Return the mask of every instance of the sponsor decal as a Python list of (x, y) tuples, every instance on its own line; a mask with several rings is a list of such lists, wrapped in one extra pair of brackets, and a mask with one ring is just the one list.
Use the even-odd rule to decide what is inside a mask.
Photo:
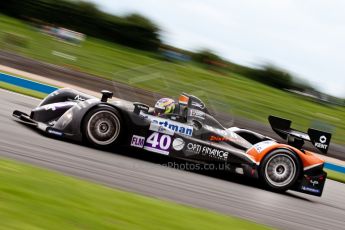
[(156, 123), (151, 123), (149, 129), (149, 130), (157, 132), (166, 134), (171, 135), (175, 134), (173, 133), (175, 132), (169, 129)]
[[(244, 139), (230, 129), (223, 130), (225, 129), (218, 129), (208, 125), (204, 125), (203, 127), (208, 130), (216, 134), (216, 135), (211, 136), (210, 139), (210, 141), (229, 141), (239, 144), (245, 145), (249, 145), (251, 144)], [(212, 137), (214, 139), (212, 140), (211, 139)]]
[(320, 189), (311, 188), (306, 186), (302, 186), (301, 189), (305, 191), (316, 193), (320, 193)]
[(75, 100), (81, 101), (85, 101), (85, 98), (81, 97), (80, 95), (76, 95), (74, 99)]
[(322, 136), (321, 136), (319, 140), (320, 142), (320, 143), (324, 144), (327, 140), (327, 139), (324, 135)]
[(145, 143), (145, 137), (140, 136), (136, 135), (133, 135), (132, 138), (131, 142), (131, 146), (141, 148), (143, 148)]
[(206, 106), (202, 103), (197, 102), (193, 101), (192, 101), (191, 105), (197, 107), (201, 109), (204, 109), (205, 107)]
[(172, 144), (173, 149), (177, 151), (180, 151), (184, 148), (185, 144), (184, 140), (180, 138), (176, 138), (176, 140), (175, 138)]
[(189, 109), (189, 116), (194, 117), (201, 119), (205, 119), (205, 113), (201, 111), (193, 109)]
[(69, 102), (65, 101), (67, 102), (58, 102), (51, 104), (44, 105), (39, 107), (33, 110), (39, 110), (41, 108), (45, 109), (46, 111), (50, 110), (54, 111), (59, 109), (62, 108), (66, 108), (66, 106), (72, 106), (77, 104), (74, 102)]
[(49, 105), (44, 105), (43, 107), (46, 111), (50, 110), (55, 111), (56, 109), (55, 105), (53, 104), (47, 104)]
[(327, 141), (327, 140), (326, 136), (322, 135), (321, 137), (320, 135), (319, 142), (315, 142), (315, 145), (317, 148), (326, 149), (328, 148), (328, 145), (324, 143), (328, 142)]
[(161, 118), (143, 113), (141, 111), (140, 116), (141, 116), (147, 119), (151, 120), (151, 124), (156, 124), (160, 126), (164, 127), (177, 133), (183, 134), (185, 135), (192, 136), (193, 131), (193, 127), (188, 125), (162, 118)]
[(56, 135), (59, 136), (63, 136), (63, 133), (59, 131), (51, 129), (49, 129), (46, 131), (50, 134)]
[(209, 140), (212, 141), (220, 142), (223, 141), (237, 141), (233, 139), (234, 138), (229, 137), (215, 136), (213, 135), (209, 137)]
[(202, 146), (198, 144), (192, 143), (188, 143), (186, 147), (186, 151), (190, 153), (196, 154), (200, 154)]
[(315, 180), (310, 180), (310, 182), (313, 186), (314, 187), (317, 185), (319, 185), (319, 181)]
[(170, 135), (158, 133), (159, 132), (153, 132), (146, 140), (146, 142), (143, 148), (149, 151), (154, 152), (165, 155), (169, 155), (169, 150), (171, 145), (172, 139), (172, 138)]
[(221, 150), (209, 147), (204, 146), (201, 153), (204, 155), (209, 155), (207, 156), (213, 157), (219, 159), (225, 160), (229, 157), (228, 156), (229, 153), (223, 150)]
[(269, 141), (271, 140), (267, 141), (260, 142), (254, 145), (253, 148), (255, 148), (258, 153), (260, 153), (266, 149), (267, 148), (277, 143), (274, 141)]
[(193, 143), (192, 144), (191, 142), (187, 144), (186, 147), (185, 151), (189, 153), (198, 154), (203, 155), (201, 156), (206, 156), (217, 159), (223, 160), (227, 160), (229, 153), (226, 151), (219, 149), (207, 146), (203, 146), (199, 144)]

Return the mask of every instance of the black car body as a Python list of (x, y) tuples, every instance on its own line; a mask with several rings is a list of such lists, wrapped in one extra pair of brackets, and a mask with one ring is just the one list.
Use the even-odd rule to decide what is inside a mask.
[[(236, 128), (225, 128), (211, 115), (202, 101), (193, 95), (182, 94), (175, 113), (161, 116), (154, 116), (150, 107), (142, 103), (135, 103), (119, 99), (107, 100), (113, 96), (110, 91), (103, 91), (101, 99), (70, 89), (60, 89), (48, 95), (29, 115), (19, 111), (14, 111), (13, 116), (19, 121), (37, 128), (53, 136), (66, 138), (78, 141), (85, 141), (94, 146), (116, 148), (120, 145), (191, 161), (206, 164), (227, 162), (230, 171), (259, 179), (269, 188), (279, 192), (291, 189), (317, 196), (321, 196), (326, 177), (323, 167), (324, 162), (309, 152), (301, 149), (305, 140), (310, 141), (323, 152), (327, 151), (331, 136), (327, 133), (310, 129), (307, 134), (290, 128), (291, 121), (271, 116), (269, 120), (274, 130), (280, 135), (288, 140), (288, 144), (282, 144), (271, 138), (249, 130)], [(323, 147), (319, 148), (321, 143)]]

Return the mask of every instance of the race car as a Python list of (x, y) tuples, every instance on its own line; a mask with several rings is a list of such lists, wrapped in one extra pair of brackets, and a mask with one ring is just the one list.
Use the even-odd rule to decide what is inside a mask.
[(64, 88), (53, 92), (43, 99), (39, 105), (31, 111), (30, 115), (16, 110), (12, 114), (16, 120), (28, 125), (33, 126), (51, 136), (71, 139), (77, 141), (84, 141), (93, 146), (108, 148), (115, 150), (120, 146), (140, 149), (147, 152), (151, 152), (202, 164), (225, 163), (229, 166), (227, 170), (250, 177), (259, 179), (267, 188), (276, 192), (283, 192), (287, 190), (293, 190), (321, 197), (327, 174), (323, 171), (324, 161), (311, 152), (303, 149), (304, 141), (309, 141), (322, 153), (327, 153), (331, 137), (330, 133), (309, 128), (307, 133), (301, 132), (291, 128), (291, 121), (273, 116), (269, 116), (269, 122), (274, 131), (281, 137), (286, 140), (286, 143), (280, 143), (276, 140), (253, 131), (234, 127), (226, 128), (212, 116), (202, 101), (195, 96), (184, 93), (181, 94), (173, 112), (168, 114), (154, 114), (152, 108), (143, 103), (126, 101), (118, 98), (113, 98), (113, 92), (103, 90), (101, 99), (70, 89)]

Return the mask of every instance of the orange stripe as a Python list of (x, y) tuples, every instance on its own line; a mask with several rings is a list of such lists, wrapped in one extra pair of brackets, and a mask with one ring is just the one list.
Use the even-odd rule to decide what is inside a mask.
[(251, 156), (255, 159), (256, 162), (261, 162), (264, 157), (270, 152), (276, 149), (281, 148), (287, 148), (293, 151), (298, 155), (302, 162), (303, 166), (303, 168), (319, 164), (324, 163), (324, 160), (321, 159), (309, 151), (305, 151), (305, 153), (304, 153), (298, 149), (295, 148), (286, 144), (281, 144), (277, 143), (270, 146), (266, 148), (261, 152), (260, 153), (254, 148), (252, 148), (246, 153)]

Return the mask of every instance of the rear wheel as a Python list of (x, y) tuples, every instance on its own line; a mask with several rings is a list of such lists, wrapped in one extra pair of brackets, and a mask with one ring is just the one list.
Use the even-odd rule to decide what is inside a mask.
[(87, 114), (84, 120), (83, 125), (83, 133), (86, 138), (87, 142), (94, 146), (101, 147), (108, 147), (113, 145), (117, 143), (120, 137), (122, 125), (121, 118), (118, 112), (114, 109), (110, 107), (100, 107), (93, 110)]
[(301, 165), (296, 155), (292, 153), (288, 150), (282, 149), (278, 149), (268, 154), (264, 159), (261, 164), (260, 169), (260, 178), (268, 188), (274, 191), (281, 192), (286, 191), (294, 185), (300, 174)]

